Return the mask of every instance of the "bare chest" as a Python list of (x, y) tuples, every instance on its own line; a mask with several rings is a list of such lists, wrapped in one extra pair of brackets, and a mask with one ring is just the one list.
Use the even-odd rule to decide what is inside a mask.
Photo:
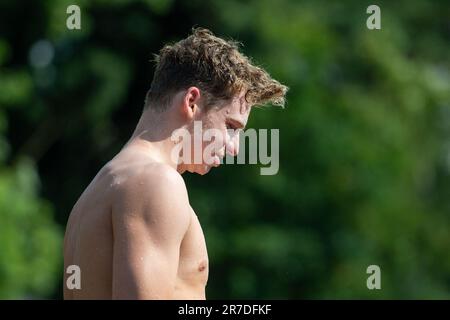
[(197, 286), (205, 286), (208, 278), (209, 269), (208, 266), (208, 257), (206, 244), (204, 234), (197, 216), (192, 210), (192, 217), (190, 226), (184, 237), (180, 247), (180, 256), (178, 273), (178, 277), (187, 284)]

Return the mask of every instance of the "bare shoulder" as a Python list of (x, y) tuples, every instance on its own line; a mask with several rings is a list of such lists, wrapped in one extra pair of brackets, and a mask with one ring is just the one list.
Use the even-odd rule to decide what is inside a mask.
[(177, 226), (183, 229), (187, 228), (190, 222), (191, 215), (188, 195), (184, 181), (180, 174), (170, 166), (160, 163), (150, 163), (146, 164), (132, 165), (122, 170), (118, 178), (117, 182), (113, 183), (113, 221), (124, 221), (124, 219), (137, 219), (147, 222), (153, 222), (158, 221), (158, 225), (169, 224), (173, 227)]
[(146, 164), (140, 164), (128, 166), (122, 169), (119, 175), (117, 175), (117, 180), (113, 182), (114, 191), (121, 193), (131, 193), (137, 196), (145, 196), (144, 198), (163, 196), (167, 193), (173, 194), (177, 194), (177, 198), (183, 200), (187, 200), (187, 190), (183, 179), (177, 171), (168, 165), (160, 163), (150, 163)]

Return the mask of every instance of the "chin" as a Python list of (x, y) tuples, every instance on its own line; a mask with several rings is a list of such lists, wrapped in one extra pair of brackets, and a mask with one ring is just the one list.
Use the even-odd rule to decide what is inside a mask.
[(211, 166), (207, 165), (201, 165), (197, 167), (196, 167), (194, 172), (198, 174), (203, 175), (207, 174), (211, 169)]

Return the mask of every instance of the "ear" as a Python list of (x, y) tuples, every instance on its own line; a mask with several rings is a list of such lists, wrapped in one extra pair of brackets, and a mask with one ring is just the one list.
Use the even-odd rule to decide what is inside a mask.
[(199, 112), (200, 112), (199, 105), (201, 95), (200, 92), (199, 88), (195, 87), (189, 87), (186, 91), (183, 100), (182, 113), (189, 119), (194, 119), (195, 115)]

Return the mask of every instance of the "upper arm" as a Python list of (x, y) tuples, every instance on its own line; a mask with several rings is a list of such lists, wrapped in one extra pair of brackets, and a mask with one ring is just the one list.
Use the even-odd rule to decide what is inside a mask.
[(130, 178), (117, 190), (114, 201), (113, 210), (113, 226), (114, 240), (112, 296), (117, 299), (170, 299), (174, 291), (179, 259), (179, 251), (182, 240), (190, 222), (189, 204), (186, 189), (181, 176), (172, 169), (162, 166), (161, 168), (153, 169)]

